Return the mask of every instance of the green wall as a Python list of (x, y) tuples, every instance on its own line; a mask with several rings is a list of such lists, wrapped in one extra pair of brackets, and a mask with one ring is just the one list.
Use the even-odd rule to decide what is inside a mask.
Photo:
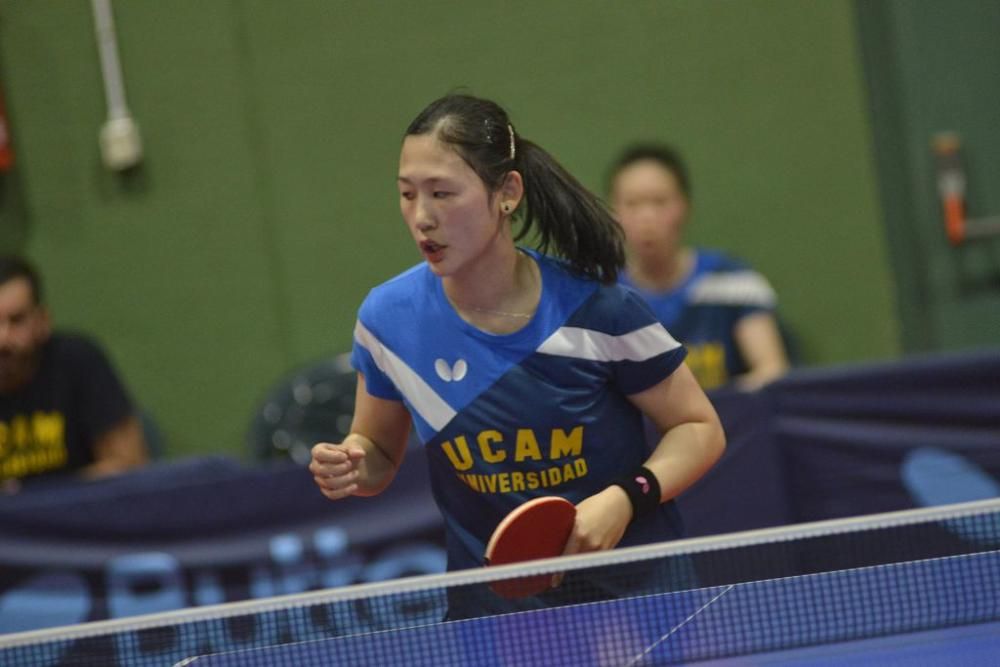
[(900, 304), (902, 342), (907, 352), (1000, 345), (1000, 235), (952, 247), (946, 239), (931, 144), (936, 133), (950, 131), (960, 134), (967, 181), (967, 213), (970, 218), (1000, 217), (1000, 76), (1000, 3), (995, 0), (960, 0), (944, 3), (933, 0), (856, 0), (873, 123), (879, 180)]
[(771, 277), (808, 362), (823, 364), (888, 357), (897, 353), (895, 309), (876, 191), (852, 8), (848, 1), (646, 2), (359, 2), (243, 0), (116, 0), (115, 11), (130, 106), (143, 131), (147, 158), (139, 171), (123, 178), (100, 169), (96, 137), (105, 112), (88, 2), (0, 0), (0, 78), (7, 97), (19, 162), (15, 173), (0, 178), (0, 243), (31, 255), (44, 270), (57, 323), (90, 331), (105, 342), (136, 394), (162, 420), (173, 453), (240, 449), (250, 413), (269, 383), (297, 364), (348, 347), (355, 310), (368, 288), (418, 260), (395, 208), (394, 176), (400, 136), (411, 117), (431, 98), (460, 86), (505, 103), (521, 133), (548, 148), (587, 183), (600, 189), (606, 165), (625, 141), (649, 137), (677, 142), (687, 155), (694, 175), (696, 210), (691, 239), (738, 253)]

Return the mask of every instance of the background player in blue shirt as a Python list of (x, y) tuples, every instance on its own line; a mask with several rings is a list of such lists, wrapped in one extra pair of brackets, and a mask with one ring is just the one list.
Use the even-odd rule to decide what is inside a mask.
[(682, 235), (689, 218), (691, 190), (687, 169), (676, 152), (667, 146), (644, 144), (626, 149), (613, 166), (609, 181), (611, 198), (617, 217), (625, 231), (629, 250), (628, 268), (621, 276), (622, 282), (639, 290), (663, 324), (688, 350), (687, 363), (705, 390), (732, 382), (751, 390), (783, 375), (788, 367), (787, 356), (774, 313), (776, 297), (766, 279), (745, 264), (716, 251), (683, 246)]
[[(681, 529), (671, 500), (702, 476), (723, 452), (724, 434), (712, 406), (683, 362), (684, 352), (635, 293), (615, 283), (624, 259), (622, 230), (598, 200), (539, 147), (516, 133), (505, 111), (490, 101), (455, 94), (433, 102), (407, 128), (400, 156), (398, 186), (402, 216), (425, 261), (371, 291), (359, 310), (351, 359), (359, 375), (352, 433), (340, 444), (316, 444), (310, 469), (323, 493), (330, 499), (377, 494), (390, 483), (403, 457), (412, 423), (429, 458), (433, 493), (445, 519), (449, 570), (481, 565), (488, 537), (504, 516), (527, 499), (560, 494), (577, 505), (578, 516), (567, 554), (675, 538)], [(537, 234), (541, 252), (517, 247), (513, 222)], [(664, 435), (651, 454), (644, 444), (642, 414), (657, 425)], [(550, 247), (561, 259), (542, 254)]]

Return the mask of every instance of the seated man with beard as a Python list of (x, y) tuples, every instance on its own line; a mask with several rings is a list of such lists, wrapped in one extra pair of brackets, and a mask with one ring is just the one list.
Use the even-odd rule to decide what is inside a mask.
[(141, 423), (124, 387), (103, 352), (91, 341), (81, 336), (51, 331), (49, 313), (42, 302), (40, 278), (31, 265), (18, 257), (0, 257), (0, 489), (8, 493), (20, 490), (22, 483), (63, 474), (92, 478), (114, 474), (145, 464), (147, 455)]

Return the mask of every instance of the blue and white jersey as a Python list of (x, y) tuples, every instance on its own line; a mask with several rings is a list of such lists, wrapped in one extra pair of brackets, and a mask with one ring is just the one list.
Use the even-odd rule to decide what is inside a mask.
[[(641, 414), (626, 398), (667, 378), (683, 361), (685, 353), (638, 295), (618, 285), (606, 286), (571, 275), (560, 261), (527, 250), (538, 264), (542, 279), (542, 296), (535, 315), (522, 329), (507, 335), (488, 334), (464, 321), (447, 302), (440, 279), (423, 263), (371, 291), (361, 307), (355, 331), (352, 364), (364, 376), (369, 394), (384, 399), (402, 401), (410, 411), (419, 438), (427, 452), (434, 495), (445, 517), (450, 570), (482, 565), (486, 542), (501, 519), (522, 502), (544, 495), (559, 495), (575, 503), (607, 487), (612, 479), (641, 465), (647, 457)], [(671, 503), (632, 524), (621, 544), (629, 545), (669, 539), (680, 534), (679, 518)]]
[(686, 279), (674, 289), (664, 292), (651, 292), (635, 285), (624, 271), (620, 282), (636, 290), (648, 303), (660, 321), (688, 350), (687, 363), (703, 388), (710, 389), (720, 386), (749, 370), (735, 339), (735, 328), (742, 318), (754, 313), (775, 311), (776, 294), (764, 277), (746, 265), (719, 252), (697, 249), (694, 268)]

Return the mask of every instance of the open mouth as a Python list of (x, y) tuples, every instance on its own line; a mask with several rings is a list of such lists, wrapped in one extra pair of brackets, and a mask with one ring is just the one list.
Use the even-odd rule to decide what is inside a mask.
[(422, 252), (426, 255), (432, 255), (436, 254), (448, 246), (440, 244), (430, 240), (422, 240), (419, 245)]

